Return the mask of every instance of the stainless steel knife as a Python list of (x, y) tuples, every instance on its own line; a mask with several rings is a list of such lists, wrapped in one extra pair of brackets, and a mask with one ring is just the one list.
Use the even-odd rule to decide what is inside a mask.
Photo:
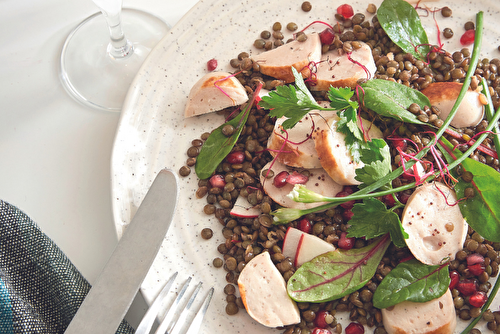
[(177, 201), (177, 177), (170, 171), (165, 169), (159, 172), (134, 217), (125, 230), (122, 237), (100, 275), (91, 289), (65, 332), (67, 334), (99, 333), (106, 334), (114, 333), (123, 319), (148, 271), (152, 264), (170, 225)]

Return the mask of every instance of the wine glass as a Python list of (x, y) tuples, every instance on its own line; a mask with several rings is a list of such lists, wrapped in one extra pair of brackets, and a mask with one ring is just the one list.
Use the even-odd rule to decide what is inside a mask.
[(122, 8), (122, 0), (92, 0), (101, 11), (90, 16), (80, 23), (69, 35), (63, 45), (60, 62), (60, 78), (67, 92), (77, 100), (85, 105), (103, 110), (120, 111), (129, 87), (140, 67), (151, 50), (167, 32), (170, 28), (167, 23), (155, 16), (139, 10)]

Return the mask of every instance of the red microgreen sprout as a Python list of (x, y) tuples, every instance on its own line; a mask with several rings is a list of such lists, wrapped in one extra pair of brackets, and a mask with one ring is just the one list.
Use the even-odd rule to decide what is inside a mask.
[(216, 86), (220, 91), (234, 102), (234, 101), (230, 96), (230, 95), (225, 92), (218, 84), (219, 82), (224, 81), (240, 73), (239, 71), (238, 73), (232, 74), (223, 78), (219, 79), (214, 82), (214, 86)]

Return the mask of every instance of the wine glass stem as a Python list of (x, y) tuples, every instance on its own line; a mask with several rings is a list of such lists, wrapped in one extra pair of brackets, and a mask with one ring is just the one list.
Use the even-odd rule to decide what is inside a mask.
[(100, 8), (106, 20), (108, 27), (110, 35), (111, 40), (107, 50), (110, 56), (116, 59), (120, 59), (125, 58), (133, 54), (134, 49), (132, 44), (125, 36), (122, 28), (120, 10), (118, 13), (112, 14), (107, 13), (104, 9)]

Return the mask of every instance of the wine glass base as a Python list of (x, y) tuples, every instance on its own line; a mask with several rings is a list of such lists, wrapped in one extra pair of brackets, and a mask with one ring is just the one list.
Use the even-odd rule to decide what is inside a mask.
[(63, 46), (60, 63), (60, 77), (64, 87), (70, 95), (83, 104), (98, 109), (112, 111), (120, 111), (131, 83), (148, 54), (165, 35), (170, 28), (167, 23), (155, 16), (139, 10), (123, 8), (121, 13), (123, 30), (126, 37), (133, 45), (134, 52), (126, 57), (115, 59), (108, 54), (108, 46), (110, 42), (110, 37), (104, 16), (100, 12), (92, 15), (83, 21), (70, 33)]

